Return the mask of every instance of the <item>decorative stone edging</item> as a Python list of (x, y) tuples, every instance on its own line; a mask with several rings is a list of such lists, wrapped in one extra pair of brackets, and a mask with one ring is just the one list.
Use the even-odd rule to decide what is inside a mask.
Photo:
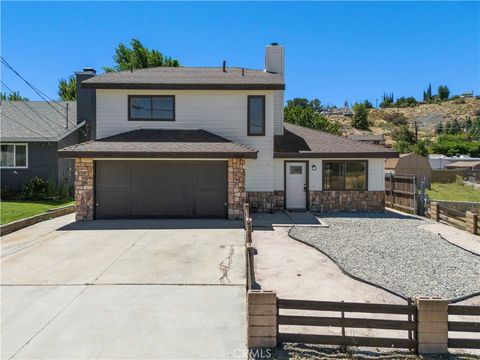
[(54, 218), (65, 215), (75, 212), (75, 205), (73, 204), (67, 206), (50, 210), (44, 213), (23, 219), (18, 220), (4, 225), (0, 226), (0, 235), (3, 236), (34, 224)]

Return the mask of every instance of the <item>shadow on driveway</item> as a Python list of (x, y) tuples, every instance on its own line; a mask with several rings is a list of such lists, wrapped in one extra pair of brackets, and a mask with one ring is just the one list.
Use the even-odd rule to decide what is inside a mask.
[(177, 229), (239, 229), (243, 228), (243, 221), (239, 220), (224, 220), (202, 219), (132, 219), (125, 219), (123, 220), (105, 220), (83, 221), (79, 221), (68, 224), (58, 229), (60, 231), (83, 230), (136, 230)]

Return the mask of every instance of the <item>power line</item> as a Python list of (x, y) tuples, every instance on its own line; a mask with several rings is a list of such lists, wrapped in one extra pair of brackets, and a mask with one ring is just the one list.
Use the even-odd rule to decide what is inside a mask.
[[(27, 108), (31, 110), (34, 114), (35, 115), (47, 125), (56, 133), (59, 129), (56, 129), (47, 122), (47, 120), (53, 124), (58, 126), (58, 124), (50, 120), (43, 117), (33, 108), (25, 101), (24, 100), (20, 100)], [(16, 106), (15, 102), (13, 101), (9, 101), (10, 104), (17, 109), (24, 115), (33, 122), (37, 124), (41, 129), (46, 131), (46, 129), (41, 127), (36, 121), (23, 111), (20, 107)], [(0, 80), (0, 82), (4, 87), (10, 91), (10, 93), (14, 93), (13, 92), (4, 82)], [(50, 135), (52, 135), (51, 132)]]
[(2, 63), (21, 79), (30, 87), (41, 97), (46, 101), (48, 101), (44, 98), (48, 98), (50, 101), (54, 102), (56, 101), (44, 93), (43, 92), (28, 81), (21, 75), (2, 57), (1, 58)]
[[(0, 56), (3, 65), (5, 66), (15, 74), (21, 79), (45, 101), (46, 101), (48, 105), (52, 107), (54, 110), (68, 121), (70, 122), (68, 118), (54, 107), (51, 103), (47, 98), (54, 102), (53, 99), (48, 96), (41, 91), (32, 84), (29, 82), (12, 67), (4, 58)], [(57, 102), (56, 101), (57, 104), (65, 109), (67, 108)], [(76, 124), (72, 123), (70, 124), (74, 125)]]

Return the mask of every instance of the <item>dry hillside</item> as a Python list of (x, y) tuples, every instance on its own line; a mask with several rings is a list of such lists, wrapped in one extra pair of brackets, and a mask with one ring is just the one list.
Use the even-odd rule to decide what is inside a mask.
[[(425, 137), (434, 136), (435, 126), (440, 122), (444, 123), (456, 119), (461, 122), (465, 120), (469, 117), (473, 120), (476, 116), (480, 116), (480, 99), (472, 98), (468, 98), (463, 101), (453, 100), (440, 103), (426, 104), (420, 104), (414, 107), (406, 108), (398, 108), (376, 109), (369, 110), (369, 119), (371, 132), (364, 132), (362, 133), (385, 134), (388, 141), (389, 140), (391, 131), (400, 123), (405, 122), (412, 127), (415, 120), (419, 128), (419, 135)], [(342, 126), (343, 130), (346, 134), (361, 133), (363, 132), (352, 128), (350, 124), (351, 118), (346, 116), (338, 115), (327, 115), (326, 117), (330, 120), (339, 122)]]

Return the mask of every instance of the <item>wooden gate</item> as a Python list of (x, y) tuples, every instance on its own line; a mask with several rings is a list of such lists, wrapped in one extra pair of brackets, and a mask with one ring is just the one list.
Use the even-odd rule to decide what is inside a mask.
[(399, 175), (385, 174), (385, 194), (386, 192), (385, 200), (386, 206), (395, 209), (412, 214), (418, 214), (417, 184), (415, 175)]

